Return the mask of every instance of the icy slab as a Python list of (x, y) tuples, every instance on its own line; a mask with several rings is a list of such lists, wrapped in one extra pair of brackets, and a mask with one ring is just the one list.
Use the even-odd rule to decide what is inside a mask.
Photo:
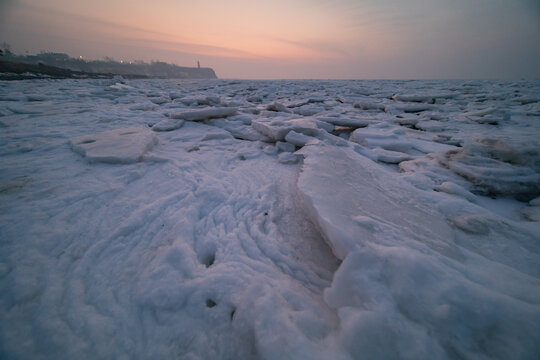
[(117, 129), (89, 135), (79, 136), (71, 139), (69, 143), (73, 151), (84, 157), (91, 162), (98, 162), (116, 164), (122, 164), (133, 163), (141, 161), (144, 154), (155, 146), (158, 142), (156, 135), (148, 129), (139, 127)]
[[(374, 162), (348, 148), (320, 145), (305, 146), (300, 152), (305, 158), (298, 184), (298, 188), (312, 216), (337, 257), (344, 259), (348, 253), (368, 242), (387, 244), (397, 237), (415, 239), (449, 255), (456, 251), (448, 241), (451, 237), (451, 229), (440, 215), (434, 212), (427, 206), (423, 206), (421, 199), (416, 197), (410, 185), (401, 181), (388, 181), (389, 174)], [(429, 228), (422, 224), (429, 223)], [(407, 211), (399, 210), (406, 207)]]
[(235, 115), (237, 112), (237, 108), (233, 107), (214, 107), (210, 108), (201, 110), (194, 110), (170, 114), (170, 119), (181, 119), (189, 121), (200, 121), (209, 119), (214, 118), (221, 118)]
[(289, 131), (295, 131), (295, 132), (310, 136), (316, 136), (320, 134), (321, 130), (332, 131), (334, 127), (330, 124), (311, 118), (300, 118), (288, 120), (284, 119), (266, 120), (254, 120), (251, 125), (256, 130), (274, 141), (280, 141), (284, 140)]

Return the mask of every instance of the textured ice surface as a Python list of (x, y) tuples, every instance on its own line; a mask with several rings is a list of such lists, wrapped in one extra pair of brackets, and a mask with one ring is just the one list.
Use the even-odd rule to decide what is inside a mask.
[(540, 202), (539, 197), (540, 82), (421, 81), (348, 81), (126, 80), (119, 78), (112, 80), (45, 80), (0, 82), (0, 358), (97, 359), (534, 359), (540, 351)]

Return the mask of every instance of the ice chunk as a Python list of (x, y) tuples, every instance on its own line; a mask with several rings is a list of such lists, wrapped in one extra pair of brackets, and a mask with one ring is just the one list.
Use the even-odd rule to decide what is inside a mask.
[(132, 86), (127, 85), (123, 83), (118, 82), (118, 83), (109, 86), (109, 89), (115, 91), (128, 91), (134, 89)]
[(317, 117), (318, 120), (329, 123), (336, 126), (341, 126), (345, 127), (358, 128), (367, 127), (368, 125), (376, 123), (375, 121), (366, 119), (356, 119), (336, 117)]
[(384, 111), (385, 109), (385, 105), (381, 103), (373, 102), (362, 101), (354, 104), (354, 108), (357, 108), (363, 110), (375, 110)]
[(521, 210), (522, 215), (526, 220), (536, 222), (540, 222), (540, 207), (538, 206), (532, 206), (530, 207), (526, 207)]
[(271, 103), (273, 104), (268, 105), (266, 109), (270, 111), (292, 113), (292, 111), (284, 105), (278, 102)]
[(292, 144), (296, 146), (302, 147), (311, 142), (317, 141), (317, 140), (310, 136), (300, 133), (295, 132), (297, 131), (290, 130), (285, 137), (285, 139), (287, 142)]
[(278, 153), (278, 149), (273, 145), (268, 145), (263, 148), (263, 152), (268, 155), (276, 155)]
[(201, 139), (201, 141), (218, 140), (229, 140), (233, 139), (233, 136), (228, 132), (220, 129), (216, 129), (216, 130), (206, 133)]
[(380, 147), (387, 150), (402, 152), (407, 153), (412, 147), (411, 140), (406, 137), (404, 131), (401, 129), (380, 129), (367, 127), (369, 128), (361, 128), (354, 131), (351, 135), (349, 140), (351, 141), (370, 148)]
[(291, 143), (278, 141), (276, 144), (277, 149), (282, 152), (294, 152), (295, 150), (295, 145)]
[(464, 198), (472, 202), (476, 202), (476, 196), (464, 188), (454, 183), (446, 181), (447, 182), (444, 182), (440, 185), (435, 188), (438, 191), (444, 192), (450, 194), (456, 195)]
[[(407, 113), (416, 113), (436, 109), (436, 105), (418, 103), (418, 104), (415, 103), (411, 104), (407, 103), (403, 103), (403, 104), (394, 105), (393, 108), (397, 109), (395, 110), (401, 111)], [(392, 107), (387, 106), (385, 109), (388, 113)]]
[(278, 161), (283, 164), (296, 164), (299, 160), (300, 156), (292, 153), (290, 152), (283, 152), (278, 155)]
[(177, 113), (170, 114), (170, 118), (175, 119), (181, 119), (189, 121), (200, 121), (213, 118), (221, 118), (235, 115), (237, 112), (237, 108), (231, 107), (215, 107), (199, 110), (195, 110)]
[(165, 97), (163, 96), (159, 96), (161, 97), (152, 98), (149, 100), (153, 103), (157, 105), (161, 105), (167, 103), (171, 101), (170, 98)]
[(228, 125), (223, 128), (230, 132), (232, 136), (238, 139), (253, 141), (271, 142), (271, 139), (263, 135), (254, 129), (250, 126), (234, 126)]
[(380, 126), (375, 127), (360, 128), (355, 130), (351, 135), (349, 140), (369, 148), (375, 148), (379, 147), (386, 150), (405, 153), (413, 154), (418, 151), (426, 154), (447, 151), (455, 148), (452, 146), (420, 138), (409, 137), (403, 128), (395, 128)]
[(464, 149), (451, 150), (439, 157), (440, 163), (472, 182), (475, 186), (475, 190), (487, 194), (496, 195), (500, 194), (528, 198), (540, 195), (540, 173), (533, 168), (528, 167), (536, 164), (535, 156), (529, 159), (526, 155), (522, 156), (512, 148), (499, 141), (484, 140), (467, 142)]
[(177, 98), (177, 101), (187, 106), (198, 105), (203, 105), (212, 106), (216, 105), (220, 103), (220, 101), (219, 97), (213, 96), (187, 96), (185, 97)]
[(401, 95), (397, 94), (391, 97), (396, 101), (409, 102), (422, 102), (432, 104), (436, 103), (435, 102), (435, 97), (430, 95), (425, 95), (411, 94), (409, 95), (405, 94)]
[[(366, 354), (375, 359), (441, 359), (464, 358), (470, 359), (507, 358), (534, 358), (538, 352), (538, 291), (533, 278), (528, 278), (503, 266), (497, 266), (477, 256), (468, 265), (439, 258), (402, 246), (382, 246), (374, 244), (368, 244), (347, 256), (336, 273), (331, 287), (325, 291), (325, 300), (338, 311), (341, 322), (341, 341), (353, 358), (363, 358)], [(534, 293), (532, 302), (522, 299), (519, 294), (528, 289)], [(511, 281), (513, 286), (503, 292), (497, 288), (498, 284)]]
[(488, 234), (490, 230), (489, 225), (484, 216), (478, 215), (460, 215), (462, 216), (457, 216), (451, 219), (451, 222), (460, 229), (468, 233), (475, 234)]
[(489, 107), (480, 110), (476, 110), (463, 113), (463, 116), (470, 117), (481, 117), (486, 115), (491, 114), (497, 111), (497, 108), (493, 107)]
[(363, 154), (367, 156), (371, 159), (377, 161), (390, 164), (398, 164), (404, 161), (413, 159), (412, 156), (405, 153), (382, 149), (383, 148), (376, 148), (374, 149), (369, 149), (369, 154)]
[(132, 106), (128, 109), (135, 111), (139, 110), (142, 111), (150, 111), (156, 109), (156, 105), (152, 103), (141, 103)]
[(481, 124), (489, 124), (496, 125), (500, 123), (501, 121), (505, 121), (510, 119), (510, 114), (506, 111), (493, 107), (489, 107), (484, 109), (471, 111), (462, 114), (469, 120), (474, 121)]
[(171, 131), (180, 128), (184, 124), (184, 120), (178, 119), (164, 119), (157, 123), (152, 126), (152, 130), (157, 131)]
[(326, 123), (309, 118), (301, 118), (292, 120), (278, 119), (269, 121), (265, 120), (256, 120), (252, 121), (252, 127), (259, 132), (275, 141), (283, 140), (289, 131), (293, 130), (296, 132), (311, 136), (315, 136), (319, 134), (321, 130), (319, 129), (325, 129), (334, 128), (331, 124)]
[(98, 162), (118, 164), (134, 163), (142, 160), (144, 154), (149, 150), (156, 145), (158, 141), (155, 133), (146, 128), (135, 127), (107, 131), (95, 134), (81, 136), (70, 139), (70, 146), (74, 151), (87, 159), (91, 162)]

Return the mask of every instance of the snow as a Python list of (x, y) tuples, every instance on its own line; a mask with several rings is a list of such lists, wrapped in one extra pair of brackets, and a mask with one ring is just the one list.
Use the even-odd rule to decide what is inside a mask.
[(540, 122), (538, 81), (349, 81), (127, 80), (120, 78), (111, 80), (37, 80), (0, 82), (0, 358), (285, 359), (534, 359), (540, 352)]

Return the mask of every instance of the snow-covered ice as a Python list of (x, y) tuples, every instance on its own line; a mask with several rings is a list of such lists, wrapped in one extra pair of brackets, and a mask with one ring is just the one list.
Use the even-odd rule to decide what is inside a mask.
[(116, 80), (43, 80), (0, 82), (0, 358), (96, 359), (535, 359), (540, 353), (540, 81), (350, 81)]

